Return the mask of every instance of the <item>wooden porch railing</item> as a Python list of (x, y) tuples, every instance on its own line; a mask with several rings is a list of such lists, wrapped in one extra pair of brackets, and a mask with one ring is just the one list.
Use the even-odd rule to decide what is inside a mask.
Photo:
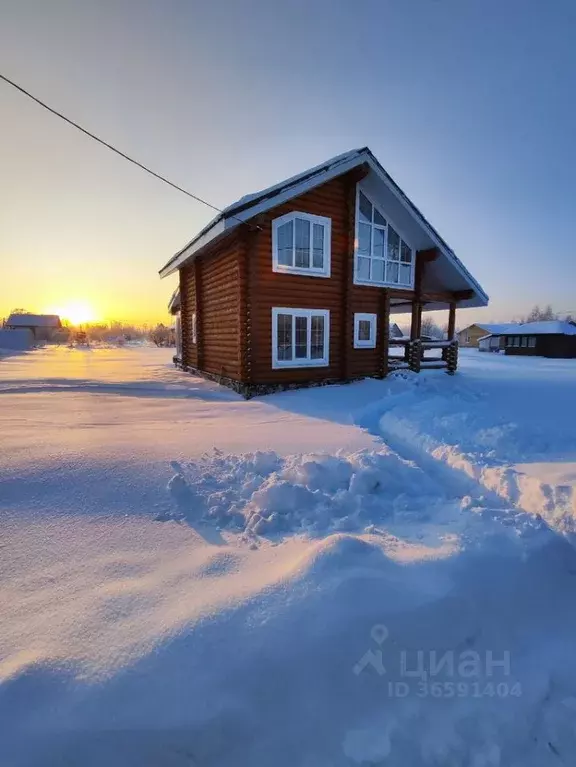
[[(396, 347), (404, 347), (404, 357), (388, 356), (388, 370), (409, 369), (415, 372), (419, 372), (424, 369), (445, 369), (448, 374), (453, 374), (457, 370), (458, 358), (458, 342), (454, 340), (445, 340), (431, 341), (419, 339), (389, 339), (389, 348)], [(441, 356), (426, 357), (426, 350), (441, 350)]]

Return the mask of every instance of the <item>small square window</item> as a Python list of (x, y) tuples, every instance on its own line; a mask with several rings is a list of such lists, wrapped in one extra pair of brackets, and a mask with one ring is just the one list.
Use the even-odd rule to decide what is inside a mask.
[(354, 348), (376, 348), (377, 314), (355, 313), (354, 318)]

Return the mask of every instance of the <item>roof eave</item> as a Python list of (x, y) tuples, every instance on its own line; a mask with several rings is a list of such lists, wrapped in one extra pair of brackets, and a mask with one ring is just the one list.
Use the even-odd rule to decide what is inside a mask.
[(221, 216), (214, 220), (168, 262), (159, 272), (160, 278), (164, 278), (174, 273), (180, 268), (192, 257), (200, 250), (222, 235), (227, 231), (226, 223), (223, 217)]

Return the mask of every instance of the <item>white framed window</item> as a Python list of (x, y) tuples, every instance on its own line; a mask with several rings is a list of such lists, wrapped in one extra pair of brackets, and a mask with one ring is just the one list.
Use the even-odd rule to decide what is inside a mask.
[(272, 237), (273, 271), (277, 272), (322, 277), (330, 277), (331, 259), (331, 219), (302, 212), (292, 212), (272, 221)]
[(528, 346), (528, 337), (526, 336), (522, 336), (521, 342), (521, 346), (524, 348), (527, 348)]
[(414, 287), (414, 267), (415, 253), (394, 227), (382, 214), (365, 193), (357, 186), (356, 205), (356, 223), (354, 284)]
[(529, 342), (528, 344), (529, 348), (535, 348), (536, 346), (536, 337), (534, 336), (530, 336), (529, 338)]
[(513, 346), (516, 347), (520, 347), (520, 338), (519, 336), (515, 336)]
[(283, 308), (273, 307), (272, 312), (272, 365), (273, 369), (303, 367), (320, 367), (329, 365), (329, 328), (330, 314), (329, 310), (315, 309)]
[(354, 348), (376, 348), (377, 321), (377, 315), (365, 313), (354, 313)]
[(192, 312), (191, 330), (192, 342), (193, 344), (197, 344), (197, 316), (196, 312)]

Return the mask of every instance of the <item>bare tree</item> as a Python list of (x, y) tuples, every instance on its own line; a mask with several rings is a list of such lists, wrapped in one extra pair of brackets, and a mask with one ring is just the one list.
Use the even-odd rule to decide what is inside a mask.
[(549, 304), (542, 309), (537, 305), (535, 305), (527, 316), (521, 319), (521, 322), (535, 322), (555, 320), (558, 318), (551, 305)]
[(443, 332), (441, 328), (434, 321), (431, 317), (426, 317), (422, 319), (421, 334), (425, 335), (435, 339), (443, 339)]
[(161, 323), (152, 330), (150, 334), (150, 338), (156, 346), (169, 346), (173, 345), (172, 333), (170, 329)]

